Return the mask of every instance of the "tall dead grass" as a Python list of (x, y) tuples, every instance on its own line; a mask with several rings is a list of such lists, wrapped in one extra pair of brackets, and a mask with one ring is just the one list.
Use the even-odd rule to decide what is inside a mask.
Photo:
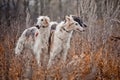
[[(120, 59), (119, 54), (114, 53), (114, 47), (113, 47), (115, 44), (113, 39), (109, 39), (107, 43), (110, 45), (106, 51), (104, 49), (104, 45), (95, 53), (90, 52), (89, 49), (79, 55), (70, 53), (70, 51), (68, 57), (70, 57), (65, 64), (64, 64), (58, 60), (57, 60), (56, 64), (50, 69), (48, 71), (45, 67), (37, 68), (36, 60), (35, 60), (34, 56), (29, 53), (24, 53), (19, 56), (15, 56), (14, 53), (15, 42), (9, 37), (4, 37), (3, 43), (2, 41), (0, 44), (0, 67), (1, 65), (0, 74), (0, 80), (118, 80), (120, 79), (119, 74), (120, 76), (120, 71), (119, 67), (120, 63)], [(117, 41), (119, 41), (118, 39)], [(73, 48), (72, 50), (74, 50)]]

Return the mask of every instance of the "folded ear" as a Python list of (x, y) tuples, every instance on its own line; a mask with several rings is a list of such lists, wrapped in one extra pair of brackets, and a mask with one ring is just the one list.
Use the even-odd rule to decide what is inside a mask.
[(65, 16), (65, 20), (68, 21), (70, 21), (70, 17), (69, 16)]

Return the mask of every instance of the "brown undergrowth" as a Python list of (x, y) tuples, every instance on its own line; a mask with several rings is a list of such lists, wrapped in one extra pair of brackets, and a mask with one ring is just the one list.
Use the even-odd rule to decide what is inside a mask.
[[(6, 37), (0, 44), (0, 80), (118, 80), (120, 79), (119, 74), (120, 76), (120, 71), (119, 67), (120, 63), (120, 59), (119, 54), (113, 53), (111, 52), (114, 52), (113, 48), (114, 42), (113, 42), (109, 40), (108, 43), (110, 44), (108, 49), (106, 50), (104, 50), (104, 45), (95, 53), (90, 52), (89, 49), (85, 52), (80, 54), (80, 55), (70, 53), (68, 53), (72, 55), (71, 58), (67, 59), (67, 61), (65, 64), (61, 63), (58, 59), (54, 66), (52, 66), (52, 68), (48, 70), (44, 67), (42, 67), (38, 68), (34, 56), (29, 53), (27, 54), (24, 53), (19, 56), (17, 56), (14, 54), (15, 40), (10, 39), (10, 37)], [(69, 58), (69, 55), (68, 56)]]

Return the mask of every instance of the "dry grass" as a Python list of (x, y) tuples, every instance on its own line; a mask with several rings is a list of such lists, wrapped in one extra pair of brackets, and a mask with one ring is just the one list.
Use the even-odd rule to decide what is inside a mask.
[[(21, 54), (19, 57), (14, 55), (14, 44), (15, 44), (12, 39), (9, 38), (11, 37), (5, 37), (3, 42), (0, 43), (0, 67), (1, 65), (0, 74), (0, 80), (38, 80), (76, 80), (119, 80), (120, 78), (119, 76), (120, 72), (119, 67), (120, 58), (118, 54), (112, 53), (113, 51), (113, 45), (115, 45), (113, 41), (109, 40), (108, 42), (110, 45), (109, 44), (109, 49), (106, 51), (104, 51), (104, 46), (103, 46), (95, 53), (90, 52), (89, 50), (81, 54), (80, 56), (76, 54), (68, 53), (72, 55), (70, 59), (68, 59), (66, 63), (64, 64), (59, 61), (49, 70), (45, 70), (47, 69), (43, 67), (39, 68), (37, 68), (35, 59), (33, 58), (35, 57), (30, 54)], [(74, 50), (73, 48), (72, 50)]]

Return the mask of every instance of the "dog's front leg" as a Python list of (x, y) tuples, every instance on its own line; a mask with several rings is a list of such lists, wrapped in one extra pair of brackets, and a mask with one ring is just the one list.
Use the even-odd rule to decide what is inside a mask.
[(37, 49), (39, 50), (35, 51), (35, 56), (37, 63), (38, 67), (41, 67), (40, 57), (41, 55), (41, 49)]
[(50, 54), (50, 58), (48, 62), (47, 68), (48, 70), (51, 66), (53, 58), (54, 59), (53, 55), (54, 56), (51, 52)]
[(40, 68), (41, 66), (40, 58), (42, 51), (42, 49), (40, 45), (39, 44), (41, 43), (36, 43), (34, 47), (34, 52), (37, 63)]
[(70, 44), (68, 42), (67, 44), (63, 46), (63, 48), (62, 59), (65, 64), (67, 56), (68, 52), (69, 47), (70, 49)]
[(65, 63), (66, 61), (68, 50), (68, 48), (64, 48), (63, 50), (62, 57), (63, 62)]
[(50, 53), (50, 57), (47, 68), (48, 70), (50, 68), (57, 54), (59, 54), (61, 50), (61, 47), (54, 47), (54, 48)]

